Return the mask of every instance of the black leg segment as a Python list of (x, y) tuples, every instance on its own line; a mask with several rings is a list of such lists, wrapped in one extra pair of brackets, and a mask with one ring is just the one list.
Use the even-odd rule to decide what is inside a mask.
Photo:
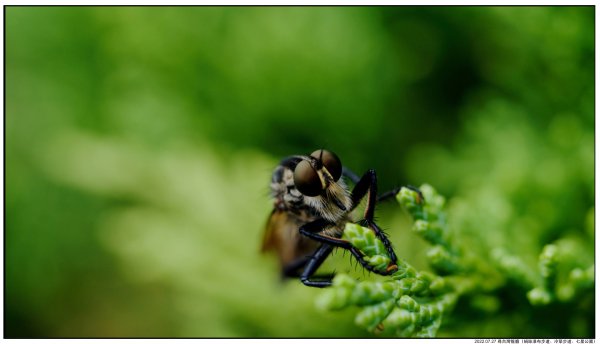
[(402, 187), (397, 187), (393, 189), (383, 193), (378, 196), (377, 199), (378, 202), (385, 201), (389, 200), (395, 197), (399, 192), (401, 188)]
[(351, 170), (345, 167), (342, 167), (342, 174), (349, 179), (355, 184), (359, 183), (360, 177)]
[(300, 277), (302, 283), (308, 286), (321, 288), (329, 286), (332, 284), (331, 279), (332, 277), (322, 280), (312, 280), (311, 278), (315, 273), (320, 266), (329, 255), (332, 251), (333, 247), (327, 244), (322, 244), (316, 251), (309, 259)]
[(355, 186), (352, 192), (351, 196), (353, 205), (353, 210), (358, 205), (365, 195), (367, 195), (367, 203), (364, 215), (364, 218), (370, 222), (372, 222), (374, 216), (375, 204), (377, 200), (377, 180), (375, 171), (371, 169), (366, 172)]
[[(366, 227), (371, 228), (384, 245), (390, 257), (392, 264), (395, 264), (397, 260), (395, 253), (389, 240), (382, 230), (375, 224), (374, 219), (375, 206), (378, 200), (377, 193), (377, 180), (375, 171), (371, 169), (362, 177), (355, 187), (352, 193), (353, 207), (356, 207), (363, 197), (367, 196), (367, 202), (363, 220), (361, 222), (362, 225)], [(398, 191), (392, 190), (391, 192), (384, 193), (391, 195), (395, 191), (395, 193), (399, 192), (399, 188)]]
[[(386, 201), (393, 198), (398, 194), (402, 187), (397, 187), (393, 189), (383, 193), (377, 197), (377, 202)], [(416, 187), (409, 185), (404, 186), (409, 189), (418, 193), (421, 202), (423, 202), (424, 198), (420, 190)]]
[[(375, 270), (364, 258), (364, 254), (349, 242), (343, 239), (323, 235), (319, 232), (332, 224), (322, 219), (318, 219), (300, 227), (300, 233), (312, 239), (320, 242), (332, 248), (337, 247), (347, 249), (364, 268), (372, 272), (382, 275), (390, 274), (394, 271), (393, 267), (396, 262), (396, 256), (387, 237), (383, 233), (374, 223), (370, 223), (369, 226), (383, 242), (390, 257), (392, 265), (389, 266), (393, 268), (384, 272)], [(318, 281), (314, 283), (308, 280), (322, 262), (313, 257), (316, 257), (323, 260), (327, 257), (320, 256), (325, 253), (320, 252), (321, 247), (307, 264), (304, 271), (301, 276), (303, 284), (319, 287), (328, 286), (322, 281)], [(330, 249), (327, 254), (331, 253)]]

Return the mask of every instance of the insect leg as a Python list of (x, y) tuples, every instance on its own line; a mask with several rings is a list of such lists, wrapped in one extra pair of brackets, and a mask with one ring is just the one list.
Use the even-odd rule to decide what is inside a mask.
[[(298, 270), (304, 270), (308, 262), (311, 260), (312, 256), (309, 255), (298, 258), (282, 268), (282, 277), (287, 278), (300, 277), (302, 272)], [(313, 273), (312, 277), (316, 277), (320, 279), (324, 279), (331, 280), (334, 276), (333, 272), (328, 274), (324, 274), (314, 275)]]
[(364, 217), (367, 221), (372, 222), (374, 215), (375, 204), (377, 200), (377, 180), (375, 171), (372, 168), (363, 175), (355, 186), (352, 192), (351, 196), (353, 205), (351, 210), (357, 207), (363, 197), (367, 196), (367, 203), (364, 215)]
[(386, 201), (393, 198), (394, 197), (398, 194), (401, 188), (402, 187), (397, 187), (393, 189), (378, 195), (377, 200), (378, 202), (382, 201)]
[[(401, 189), (401, 187), (397, 187), (393, 189), (388, 191), (381, 194), (377, 197), (377, 202), (384, 201), (386, 201), (394, 197), (398, 194)], [(424, 198), (420, 190), (416, 187), (409, 185), (404, 186), (409, 189), (418, 193), (421, 202), (423, 202)]]
[(372, 229), (376, 235), (383, 243), (390, 257), (391, 264), (395, 265), (397, 258), (390, 242), (387, 237), (379, 227), (375, 224), (374, 219), (375, 206), (377, 202), (377, 180), (375, 171), (370, 168), (363, 176), (355, 186), (352, 192), (353, 207), (356, 207), (365, 196), (367, 196), (367, 202), (364, 214), (364, 220), (361, 221), (361, 224)]
[[(397, 187), (393, 189), (383, 193), (377, 197), (377, 202), (386, 201), (396, 196), (402, 187)], [(356, 185), (360, 181), (360, 177), (351, 170), (343, 166), (342, 170), (342, 174), (352, 181)], [(423, 200), (423, 196), (421, 192), (418, 188), (411, 185), (406, 185), (405, 187), (412, 190), (416, 192), (420, 195), (420, 199)]]
[(320, 266), (333, 250), (333, 247), (327, 244), (321, 245), (309, 259), (300, 277), (301, 282), (308, 286), (321, 288), (329, 286), (332, 284), (331, 279), (334, 276), (330, 276), (328, 279), (322, 280), (311, 280), (311, 278)]
[[(322, 229), (332, 225), (331, 223), (323, 219), (318, 219), (300, 227), (300, 233), (312, 239), (334, 247), (342, 248), (348, 250), (364, 268), (378, 274), (384, 275), (394, 272), (390, 270), (385, 272), (378, 271), (365, 260), (363, 253), (349, 242), (343, 239), (323, 235), (319, 233)], [(396, 261), (393, 251), (389, 258), (393, 258), (394, 266)], [(381, 231), (376, 225), (374, 231)], [(391, 251), (391, 244), (388, 243)], [(386, 242), (387, 238), (385, 238)]]
[(300, 275), (298, 271), (300, 269), (305, 267), (311, 257), (309, 256), (303, 256), (296, 259), (282, 268), (282, 277), (299, 277)]
[(349, 179), (355, 184), (357, 184), (360, 179), (360, 177), (351, 170), (345, 167), (342, 167), (342, 174)]
[(350, 250), (350, 249), (354, 248), (351, 243), (347, 241), (342, 239), (323, 235), (319, 233), (324, 229), (334, 225), (334, 224), (326, 220), (321, 218), (305, 224), (299, 228), (300, 233), (314, 240), (334, 246)]

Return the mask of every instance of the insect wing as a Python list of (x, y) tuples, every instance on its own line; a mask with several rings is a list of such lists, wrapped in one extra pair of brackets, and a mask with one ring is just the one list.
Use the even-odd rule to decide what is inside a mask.
[(266, 229), (263, 239), (262, 248), (262, 252), (275, 251), (280, 259), (281, 266), (284, 267), (301, 257), (313, 252), (318, 245), (317, 243), (302, 236), (299, 232), (299, 224), (293, 215), (286, 211), (274, 209), (267, 222)]

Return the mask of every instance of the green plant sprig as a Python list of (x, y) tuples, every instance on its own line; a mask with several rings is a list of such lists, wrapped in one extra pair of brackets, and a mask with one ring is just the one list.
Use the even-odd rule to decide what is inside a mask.
[[(488, 260), (469, 255), (470, 251), (459, 246), (449, 229), (444, 209), (445, 199), (432, 187), (426, 184), (420, 187), (421, 193), (409, 188), (402, 188), (397, 196), (398, 201), (414, 219), (413, 232), (432, 245), (426, 255), (433, 272), (419, 271), (402, 258), (397, 261), (398, 270), (381, 281), (358, 281), (345, 274), (337, 275), (333, 280), (333, 285), (322, 293), (317, 300), (318, 308), (330, 310), (338, 310), (353, 306), (360, 308), (355, 318), (355, 323), (368, 331), (406, 337), (434, 337), (443, 322), (444, 316), (448, 315), (459, 298), (469, 294), (473, 305), (487, 312), (497, 311), (501, 305), (492, 293), (506, 286), (508, 280), (514, 281), (526, 294), (532, 306), (546, 305), (555, 301), (568, 302), (594, 286), (594, 265), (583, 269), (568, 252), (572, 252), (576, 243), (567, 239), (561, 239), (544, 247), (539, 257), (537, 270), (528, 266), (518, 257), (510, 254), (503, 248), (497, 248), (492, 251)], [(342, 237), (365, 254), (364, 259), (377, 270), (385, 270), (390, 260), (384, 245), (370, 229), (354, 224), (347, 224)], [(568, 268), (566, 277), (561, 277), (561, 270)]]
[[(334, 278), (332, 287), (324, 291), (316, 302), (321, 309), (337, 310), (352, 306), (357, 306), (362, 308), (356, 316), (355, 321), (357, 325), (371, 331), (381, 331), (390, 332), (400, 336), (433, 337), (441, 325), (443, 316), (450, 311), (461, 293), (471, 289), (471, 283), (443, 277), (427, 271), (419, 271), (404, 260), (400, 259), (397, 264), (399, 268), (385, 281), (358, 281), (345, 274), (340, 274)], [(428, 254), (430, 262), (435, 270), (448, 274), (465, 270), (459, 254), (460, 250), (454, 246), (448, 233), (445, 213), (441, 210), (446, 202), (431, 186), (421, 185), (422, 195), (415, 191), (407, 188), (402, 188), (397, 197), (398, 201), (408, 209), (415, 219), (414, 231), (434, 245)], [(342, 238), (349, 241), (365, 254), (365, 258), (374, 268), (384, 270), (390, 260), (384, 245), (374, 234), (372, 230), (355, 224), (347, 224)]]
[(559, 269), (561, 263), (567, 263), (559, 245), (553, 244), (549, 244), (544, 247), (539, 257), (538, 263), (539, 269), (539, 281), (536, 286), (527, 293), (527, 297), (532, 305), (537, 306), (547, 305), (554, 301), (565, 302), (573, 300), (579, 292), (593, 287), (594, 283), (594, 265), (589, 266), (587, 269), (576, 267), (570, 270), (564, 280), (560, 282)]
[(492, 253), (492, 258), (500, 271), (504, 274), (506, 278), (515, 282), (527, 291), (526, 296), (532, 306), (543, 306), (555, 302), (569, 302), (573, 300), (584, 291), (593, 287), (594, 283), (594, 265), (584, 268), (580, 267), (566, 252), (571, 252), (577, 249), (563, 243), (568, 240), (560, 239), (556, 242), (544, 246), (539, 256), (537, 270), (530, 268), (521, 258), (510, 254), (503, 248), (497, 248)]

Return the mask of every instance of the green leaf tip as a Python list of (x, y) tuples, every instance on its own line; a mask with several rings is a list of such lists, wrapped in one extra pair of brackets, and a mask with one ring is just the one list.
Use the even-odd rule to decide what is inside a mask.
[(349, 241), (351, 244), (365, 254), (364, 259), (372, 266), (378, 270), (385, 271), (390, 262), (390, 259), (383, 243), (376, 236), (373, 230), (354, 223), (347, 223), (343, 231), (342, 239)]
[(552, 300), (553, 299), (551, 293), (549, 293), (546, 289), (542, 288), (534, 288), (527, 293), (527, 297), (531, 304), (535, 306), (545, 305), (549, 304)]
[(370, 331), (374, 331), (379, 324), (390, 314), (394, 307), (394, 300), (390, 299), (377, 304), (365, 307), (356, 315), (355, 319), (355, 323), (359, 326), (365, 328)]
[(553, 277), (556, 273), (558, 263), (559, 259), (559, 252), (557, 246), (550, 244), (551, 245), (546, 245), (543, 249), (539, 259), (540, 272), (543, 278), (547, 279)]

